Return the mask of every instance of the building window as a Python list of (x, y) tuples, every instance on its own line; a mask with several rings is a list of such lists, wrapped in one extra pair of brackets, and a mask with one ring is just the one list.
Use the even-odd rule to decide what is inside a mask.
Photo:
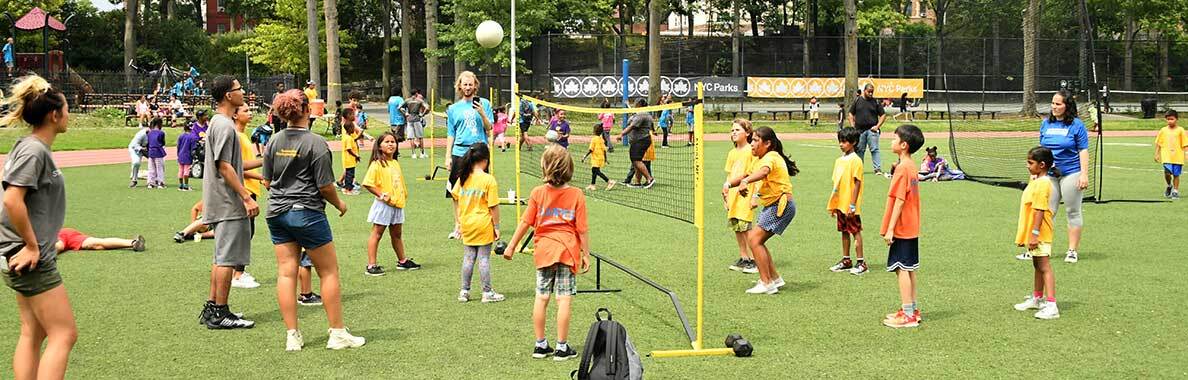
[(225, 0), (217, 0), (216, 3), (216, 9), (218, 13), (226, 13), (226, 7)]
[(226, 32), (227, 28), (227, 24), (223, 24), (219, 23), (221, 24), (217, 24), (217, 31), (218, 33), (222, 33)]

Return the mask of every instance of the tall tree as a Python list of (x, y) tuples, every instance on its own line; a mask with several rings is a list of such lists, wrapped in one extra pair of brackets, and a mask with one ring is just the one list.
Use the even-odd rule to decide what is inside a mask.
[[(391, 72), (391, 28), (392, 0), (383, 0), (382, 35), (383, 44), (382, 53), (382, 92), (381, 96), (386, 98), (392, 94), (391, 89)], [(409, 0), (400, 0), (402, 4), (401, 9), (403, 16), (404, 12), (404, 3)], [(405, 27), (401, 24), (402, 41)]]
[(1128, 10), (1126, 14), (1124, 23), (1125, 27), (1123, 38), (1124, 49), (1123, 62), (1123, 90), (1133, 90), (1133, 53), (1135, 41), (1135, 36), (1139, 33), (1139, 28), (1133, 11)]
[(426, 39), (426, 47), (424, 51), (424, 55), (426, 60), (426, 96), (440, 96), (436, 92), (438, 89), (438, 72), (439, 68), (438, 51), (437, 25), (438, 13), (438, 4), (437, 0), (425, 0), (425, 17)]
[[(408, 0), (401, 0), (401, 20), (400, 24), (401, 42), (401, 84), (402, 96), (406, 98), (410, 95), (410, 88), (412, 85), (412, 80), (411, 35), (416, 28), (413, 25), (411, 7)], [(384, 2), (391, 2), (386, 0)]]
[(339, 32), (337, 10), (337, 0), (325, 0), (323, 10), (325, 17), (327, 60), (327, 88), (326, 104), (334, 104), (341, 99), (341, 90), (342, 82), (341, 78), (340, 59)]
[(661, 0), (650, 0), (648, 6), (648, 66), (649, 88), (649, 104), (657, 104), (660, 98), (660, 83), (661, 55), (660, 20), (663, 15), (663, 11), (661, 8)]
[(137, 5), (137, 0), (124, 0), (125, 4), (124, 31), (124, 58), (123, 63), (126, 82), (131, 83), (132, 79), (132, 69), (130, 63), (135, 58), (136, 52), (136, 37), (135, 33), (136, 27), (138, 6)]
[(857, 12), (855, 0), (845, 0), (845, 52), (844, 56), (845, 60), (845, 87), (843, 91), (843, 95), (845, 103), (845, 108), (849, 109), (855, 99), (853, 93), (858, 85), (858, 63), (857, 30)]
[(319, 43), (320, 41), (318, 34), (319, 30), (318, 5), (318, 0), (305, 0), (306, 6), (306, 10), (307, 42), (309, 58), (309, 80), (320, 88), (320, 65), (321, 67), (320, 58), (321, 56)]
[(1023, 93), (1023, 103), (1021, 114), (1025, 117), (1032, 117), (1037, 115), (1036, 104), (1036, 46), (1038, 31), (1038, 25), (1040, 9), (1040, 0), (1028, 0), (1023, 19)]

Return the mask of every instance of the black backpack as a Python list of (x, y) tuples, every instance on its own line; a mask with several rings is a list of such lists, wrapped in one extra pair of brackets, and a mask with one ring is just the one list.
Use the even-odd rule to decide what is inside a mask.
[[(591, 325), (584, 345), (579, 368), (571, 373), (571, 377), (580, 380), (637, 380), (642, 379), (643, 369), (639, 355), (628, 337), (624, 326), (617, 322), (612, 320), (611, 314), (606, 308), (600, 308), (595, 314), (596, 321)], [(603, 312), (607, 313), (604, 321), (599, 315)]]
[(193, 162), (190, 168), (191, 173), (190, 174), (192, 178), (201, 178), (203, 177), (206, 148), (205, 139), (200, 139), (196, 141), (191, 149), (191, 155)]

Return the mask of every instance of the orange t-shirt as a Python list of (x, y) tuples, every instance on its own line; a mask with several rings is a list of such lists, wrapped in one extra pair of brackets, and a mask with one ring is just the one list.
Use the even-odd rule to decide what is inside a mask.
[(580, 235), (588, 230), (585, 199), (581, 189), (569, 186), (555, 188), (546, 184), (532, 189), (522, 222), (534, 227), (534, 263), (537, 268), (545, 268), (560, 263), (570, 267), (575, 274), (580, 261), (581, 247)]
[(903, 199), (904, 203), (893, 233), (894, 238), (907, 239), (913, 239), (918, 238), (920, 229), (920, 203), (917, 173), (918, 169), (914, 161), (901, 161), (894, 169), (895, 173), (892, 177), (885, 210), (879, 235), (886, 235), (890, 220), (896, 200)]

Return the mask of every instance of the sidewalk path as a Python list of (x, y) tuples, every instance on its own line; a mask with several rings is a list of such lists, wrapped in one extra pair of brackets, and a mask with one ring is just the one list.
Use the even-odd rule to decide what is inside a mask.
[[(129, 163), (130, 157), (127, 148), (111, 149), (53, 152), (55, 162), (60, 168)], [(957, 132), (957, 138), (1007, 138), (1030, 137), (1037, 136), (1036, 132), (1021, 131), (1023, 132)], [(781, 133), (779, 138), (790, 140), (827, 140), (837, 138), (835, 133)], [(1105, 133), (1105, 137), (1155, 137), (1157, 131), (1110, 131)], [(729, 141), (729, 134), (722, 133), (706, 134), (705, 141)], [(931, 132), (924, 135), (929, 139), (943, 139), (948, 138), (948, 132)], [(331, 151), (341, 151), (341, 143), (338, 141), (328, 141)], [(167, 147), (167, 160), (175, 160), (177, 151), (172, 147)], [(442, 148), (445, 144), (445, 139), (439, 138), (431, 142), (434, 146)], [(533, 143), (543, 143), (543, 137), (532, 138)], [(7, 155), (0, 155), (0, 165), (2, 165)], [(402, 149), (407, 149), (406, 144), (402, 144)]]

